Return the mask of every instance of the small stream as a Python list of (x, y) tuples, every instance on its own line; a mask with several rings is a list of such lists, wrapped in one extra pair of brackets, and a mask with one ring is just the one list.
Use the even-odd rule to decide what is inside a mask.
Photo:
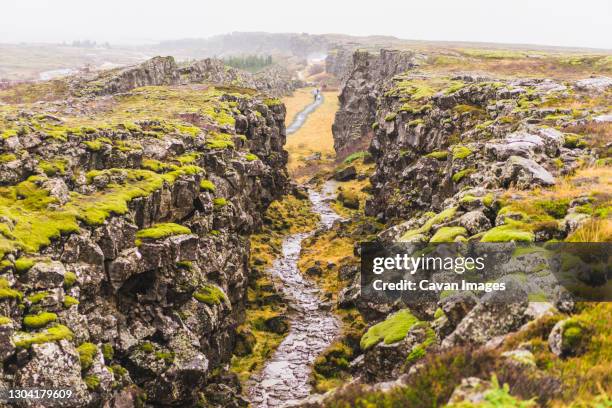
[[(321, 290), (312, 282), (304, 279), (297, 266), (302, 241), (314, 232), (290, 235), (284, 239), (282, 247), (282, 256), (275, 261), (270, 272), (283, 282), (282, 290), (289, 303), (291, 329), (287, 336), (264, 366), (261, 372), (249, 382), (249, 396), (253, 407), (281, 407), (307, 397), (312, 392), (308, 382), (311, 366), (317, 356), (323, 352), (339, 334), (341, 324), (329, 309), (322, 306), (320, 298)], [(333, 197), (335, 186), (334, 181), (329, 181), (323, 187), (320, 193), (309, 189), (309, 195), (313, 211), (321, 216), (319, 228), (330, 228), (334, 221), (340, 218), (331, 208), (327, 200)]]
[(324, 97), (322, 93), (321, 93), (318, 98), (309, 105), (308, 105), (301, 111), (296, 115), (292, 122), (286, 129), (286, 134), (289, 135), (296, 132), (304, 123), (310, 114), (316, 110), (324, 101)]

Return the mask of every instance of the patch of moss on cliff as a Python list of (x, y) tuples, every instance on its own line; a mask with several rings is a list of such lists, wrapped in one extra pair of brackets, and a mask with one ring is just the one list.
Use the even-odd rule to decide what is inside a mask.
[(476, 170), (475, 168), (468, 168), (459, 171), (453, 174), (451, 178), (454, 183), (458, 183), (463, 179), (471, 174), (472, 174), (477, 171)]
[(26, 328), (32, 328), (30, 329), (40, 328), (45, 326), (57, 320), (57, 315), (54, 313), (46, 312), (42, 312), (35, 315), (26, 315), (23, 320), (23, 323)]
[(69, 340), (74, 336), (70, 329), (62, 325), (57, 325), (40, 332), (34, 333), (18, 332), (14, 335), (13, 340), (16, 347), (28, 348), (33, 344), (39, 344), (66, 339)]
[(163, 239), (175, 235), (191, 234), (191, 230), (185, 226), (173, 223), (160, 223), (148, 228), (140, 230), (136, 233), (136, 245), (140, 246), (143, 240), (152, 240)]
[(214, 305), (218, 305), (227, 300), (225, 293), (218, 287), (214, 285), (210, 284), (208, 285), (203, 285), (197, 290), (193, 293), (193, 297), (198, 301), (212, 306)]
[(456, 145), (451, 148), (453, 159), (463, 159), (467, 157), (473, 153), (473, 151), (465, 146), (461, 145)]
[(443, 161), (446, 160), (449, 154), (449, 152), (447, 151), (435, 151), (425, 155), (425, 157), (429, 157), (434, 158), (434, 159)]
[(520, 242), (533, 242), (535, 238), (533, 233), (520, 222), (516, 222), (511, 220), (507, 220), (507, 224), (495, 227), (485, 232), (481, 238), (481, 242), (507, 242), (511, 241)]
[(361, 350), (367, 350), (382, 341), (386, 344), (391, 344), (400, 341), (405, 338), (408, 332), (419, 320), (406, 309), (404, 309), (388, 316), (387, 319), (369, 328), (362, 338), (360, 344)]
[(214, 192), (216, 188), (213, 182), (209, 180), (205, 179), (202, 179), (200, 183), (200, 189), (203, 191), (214, 193)]
[(98, 352), (98, 348), (94, 343), (86, 342), (81, 344), (81, 345), (77, 347), (77, 351), (79, 355), (80, 364), (82, 370), (86, 370), (92, 366), (94, 358)]
[(428, 219), (425, 222), (420, 228), (412, 230), (407, 231), (400, 239), (400, 241), (406, 241), (420, 234), (425, 234), (429, 233), (433, 225), (439, 224), (447, 221), (451, 219), (455, 214), (457, 210), (457, 207), (449, 207), (438, 214), (434, 214)]
[(435, 233), (429, 241), (433, 243), (447, 242), (451, 242), (455, 241), (458, 237), (466, 237), (467, 233), (466, 229), (462, 227), (443, 227), (439, 229)]

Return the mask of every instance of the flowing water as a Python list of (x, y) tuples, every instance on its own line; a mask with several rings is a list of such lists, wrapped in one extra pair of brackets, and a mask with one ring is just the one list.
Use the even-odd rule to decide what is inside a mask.
[[(322, 306), (320, 298), (321, 291), (314, 283), (304, 278), (297, 267), (302, 241), (314, 233), (297, 233), (286, 237), (283, 242), (281, 256), (274, 263), (270, 272), (283, 282), (283, 292), (289, 303), (289, 309), (293, 311), (289, 316), (291, 327), (287, 336), (264, 366), (263, 370), (250, 381), (249, 395), (253, 407), (278, 407), (295, 402), (308, 396), (311, 390), (308, 380), (312, 364), (317, 356), (325, 350), (339, 333), (340, 323), (329, 309)], [(330, 181), (325, 184), (320, 193), (312, 190), (308, 191), (313, 211), (321, 216), (319, 228), (328, 228), (340, 217), (329, 206), (328, 199), (332, 197), (335, 190), (335, 183)]]
[(313, 101), (314, 102), (307, 106), (295, 116), (292, 123), (286, 128), (286, 134), (289, 135), (296, 132), (304, 123), (310, 114), (316, 110), (324, 101), (324, 97), (322, 92), (317, 99)]

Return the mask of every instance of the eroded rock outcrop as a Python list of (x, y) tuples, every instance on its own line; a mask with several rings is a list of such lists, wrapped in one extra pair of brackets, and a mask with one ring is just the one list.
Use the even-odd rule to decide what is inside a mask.
[[(341, 158), (368, 145), (372, 137), (372, 125), (375, 121), (377, 106), (377, 100), (385, 82), (389, 80), (394, 76), (413, 67), (418, 64), (418, 56), (412, 52), (404, 52), (392, 50), (381, 50), (379, 54), (375, 54), (365, 51), (354, 51), (351, 63), (347, 68), (345, 63), (340, 62), (338, 68), (331, 60), (328, 68), (337, 71), (347, 70), (339, 99), (340, 104), (332, 129), (334, 136), (334, 146), (337, 156)], [(336, 58), (344, 58), (340, 55)]]
[[(122, 94), (45, 104), (21, 105), (15, 114), (2, 112), (0, 183), (0, 308), (3, 322), (0, 326), (0, 354), (4, 363), (0, 381), (9, 387), (73, 388), (76, 397), (57, 406), (136, 406), (145, 402), (157, 406), (189, 406), (206, 403), (219, 406), (244, 406), (237, 381), (215, 384), (232, 354), (236, 326), (242, 321), (248, 280), (249, 234), (256, 230), (269, 203), (287, 190), (284, 107), (278, 100), (239, 88), (218, 90), (209, 85), (181, 87), (176, 65), (170, 60), (153, 60), (135, 70), (124, 70), (99, 89)], [(130, 89), (137, 86), (170, 84), (174, 86)], [(228, 80), (204, 75), (196, 80)]]
[(165, 57), (155, 57), (141, 64), (94, 74), (88, 74), (68, 79), (71, 93), (77, 96), (96, 95), (108, 95), (127, 91), (144, 86), (165, 86), (195, 84), (212, 84), (245, 88), (249, 88), (263, 92), (271, 96), (282, 96), (291, 94), (302, 83), (293, 79), (291, 73), (285, 68), (278, 66), (272, 66), (255, 73), (251, 73), (227, 66), (220, 59), (208, 58), (187, 63), (178, 64), (172, 56)]

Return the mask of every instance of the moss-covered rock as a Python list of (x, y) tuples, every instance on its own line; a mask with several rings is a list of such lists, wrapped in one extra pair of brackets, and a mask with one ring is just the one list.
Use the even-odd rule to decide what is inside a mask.
[(390, 344), (402, 340), (413, 325), (420, 321), (406, 309), (404, 309), (391, 315), (385, 320), (369, 328), (368, 330), (361, 339), (360, 346), (362, 350), (366, 350), (372, 347), (382, 341), (386, 344)]

